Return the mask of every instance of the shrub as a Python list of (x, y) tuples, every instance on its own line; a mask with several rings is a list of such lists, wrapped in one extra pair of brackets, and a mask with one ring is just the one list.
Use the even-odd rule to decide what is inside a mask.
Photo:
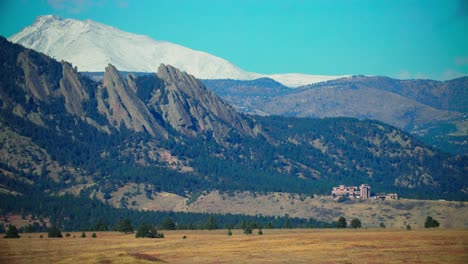
[(351, 223), (351, 227), (355, 229), (357, 228), (361, 228), (362, 227), (361, 222), (358, 218), (353, 218), (355, 219), (352, 219)]
[(139, 227), (138, 229), (135, 237), (138, 238), (164, 238), (164, 234), (160, 233), (158, 233), (156, 229), (148, 224), (142, 223)]
[(86, 236), (85, 232), (82, 232), (81, 237), (82, 238), (86, 238)]
[(93, 233), (92, 236), (92, 238), (97, 238), (97, 237), (96, 233)]

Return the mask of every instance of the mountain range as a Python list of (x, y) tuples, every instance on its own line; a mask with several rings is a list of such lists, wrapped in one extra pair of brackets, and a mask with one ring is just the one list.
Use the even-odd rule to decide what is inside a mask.
[(160, 65), (157, 73), (137, 76), (130, 74), (125, 77), (112, 65), (107, 65), (102, 81), (96, 82), (77, 72), (75, 67), (65, 61), (57, 62), (47, 56), (11, 43), (1, 38), (1, 58), (2, 68), (0, 97), (2, 132), (2, 154), (0, 158), (5, 191), (15, 193), (15, 184), (48, 181), (45, 188), (52, 192), (78, 190), (92, 196), (112, 198), (122, 188), (130, 184), (144, 184), (150, 193), (162, 191), (184, 195), (208, 190), (231, 191), (276, 191), (327, 194), (332, 185), (345, 181), (353, 183), (367, 182), (374, 185), (375, 191), (396, 191), (409, 197), (463, 197), (466, 190), (466, 158), (447, 155), (424, 145), (405, 132), (380, 122), (345, 118), (331, 119), (302, 119), (273, 116), (269, 117), (249, 116), (238, 113), (194, 77), (171, 66)]
[[(365, 116), (310, 118), (292, 112), (272, 115), (273, 109), (257, 107), (278, 100), (275, 104), (290, 103), (281, 99), (296, 96), (294, 100), (310, 100), (308, 93), (316, 90), (326, 94), (328, 89), (345, 90), (343, 94), (353, 100), (354, 94), (346, 91), (356, 91), (363, 96), (370, 93), (385, 92), (389, 100), (394, 97), (420, 104), (421, 108), (445, 122), (462, 121), (466, 105), (463, 100), (465, 78), (446, 82), (428, 82), (418, 94), (411, 87), (417, 84), (385, 78), (356, 76), (294, 89), (268, 78), (244, 81), (236, 80), (202, 80), (171, 65), (158, 64), (154, 73), (121, 72), (114, 64), (107, 64), (97, 73), (80, 73), (75, 65), (63, 60), (59, 62), (45, 54), (11, 42), (0, 36), (0, 209), (2, 213), (38, 213), (38, 208), (51, 207), (68, 221), (76, 215), (84, 216), (83, 208), (98, 208), (97, 202), (122, 209), (218, 212), (220, 204), (227, 200), (237, 200), (260, 207), (267, 204), (281, 204), (271, 215), (297, 214), (294, 203), (309, 203), (317, 195), (329, 195), (332, 187), (341, 184), (352, 185), (371, 184), (373, 193), (398, 193), (402, 198), (427, 199), (467, 200), (467, 155), (453, 155), (428, 145), (402, 129)], [(417, 123), (428, 116), (412, 113), (418, 117), (400, 125), (407, 129), (420, 129), (429, 123)], [(75, 202), (68, 195), (78, 197), (79, 203), (57, 204), (55, 199), (62, 198)], [(259, 100), (254, 104), (242, 104), (230, 99), (237, 96), (248, 100)], [(300, 217), (310, 218), (313, 212), (307, 209)], [(383, 89), (376, 89), (368, 84), (376, 83)], [(257, 213), (268, 212), (268, 208), (263, 208)], [(258, 194), (266, 203), (256, 200)], [(235, 109), (245, 109), (243, 114)], [(243, 212), (253, 212), (250, 207)]]
[(250, 114), (321, 118), (330, 117), (348, 117), (378, 120), (397, 127), (413, 134), (428, 144), (448, 152), (460, 154), (468, 153), (467, 133), (468, 77), (464, 77), (444, 82), (431, 80), (399, 80), (378, 76), (353, 76), (290, 89), (270, 79), (261, 79), (248, 81), (230, 80), (204, 80), (205, 85), (215, 92), (239, 111)]
[(361, 119), (374, 119), (390, 124), (413, 134), (426, 143), (447, 152), (464, 155), (468, 152), (466, 115), (467, 111), (468, 86), (467, 77), (444, 82), (429, 80), (399, 80), (378, 76), (323, 76), (296, 74), (265, 75), (245, 71), (225, 60), (212, 55), (167, 42), (154, 40), (148, 37), (125, 32), (90, 20), (81, 21), (49, 15), (39, 17), (33, 24), (10, 38), (10, 40), (44, 53), (57, 59), (72, 62), (78, 69), (98, 81), (104, 76), (103, 69), (110, 63), (121, 71), (138, 75), (147, 72), (156, 72), (161, 63), (174, 66), (204, 80), (204, 84), (241, 112), (250, 114), (321, 118), (326, 117), (351, 117)]
[(338, 78), (343, 76), (331, 76), (311, 75), (296, 73), (267, 75), (245, 71), (225, 60), (207, 53), (190, 49), (170, 42), (154, 40), (146, 36), (133, 34), (90, 20), (81, 21), (72, 19), (63, 19), (54, 15), (39, 16), (34, 23), (13, 36), (8, 40), (44, 53), (58, 60), (63, 60), (71, 62), (81, 71), (94, 72), (101, 72), (110, 63), (122, 71), (137, 72), (156, 72), (158, 65), (163, 64), (172, 65), (201, 79), (222, 79), (227, 78), (231, 79), (246, 80), (269, 77), (278, 81), (287, 86), (293, 87)]

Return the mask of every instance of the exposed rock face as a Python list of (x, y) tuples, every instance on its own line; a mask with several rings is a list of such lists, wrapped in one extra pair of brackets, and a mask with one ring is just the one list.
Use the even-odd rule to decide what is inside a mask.
[(89, 96), (82, 84), (79, 78), (78, 72), (73, 68), (71, 64), (62, 61), (62, 78), (60, 81), (60, 90), (65, 100), (65, 106), (68, 112), (74, 114), (81, 116), (83, 113), (82, 102), (89, 100)]
[[(56, 62), (46, 59), (45, 55), (36, 53), (30, 50), (25, 50), (18, 55), (17, 60), (17, 65), (23, 70), (24, 76), (24, 86), (22, 87), (26, 93), (34, 96), (34, 98), (40, 101), (49, 101), (49, 96), (55, 97), (59, 94), (58, 87), (59, 89), (58, 81), (61, 77), (60, 70), (60, 64)], [(57, 72), (60, 74), (52, 75)], [(52, 73), (49, 71), (52, 70)]]
[(132, 130), (139, 132), (147, 132), (151, 135), (154, 136), (158, 135), (167, 138), (167, 132), (159, 125), (141, 100), (137, 96), (135, 92), (135, 87), (124, 80), (115, 67), (109, 64), (104, 75), (103, 85), (99, 86), (97, 93), (98, 107), (99, 112), (105, 114), (112, 125), (119, 127), (122, 125)]
[(176, 130), (186, 135), (194, 136), (211, 131), (216, 140), (220, 141), (228, 136), (233, 129), (243, 135), (254, 136), (254, 133), (245, 120), (230, 106), (225, 103), (198, 80), (194, 77), (173, 67), (162, 64), (159, 68), (156, 76), (164, 82), (161, 88), (153, 91), (148, 102), (150, 108), (161, 115), (162, 119), (171, 125)]

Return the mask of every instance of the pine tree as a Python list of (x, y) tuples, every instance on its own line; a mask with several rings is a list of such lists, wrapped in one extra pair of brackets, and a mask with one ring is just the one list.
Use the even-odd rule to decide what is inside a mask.
[(116, 230), (123, 233), (133, 233), (134, 231), (134, 229), (131, 223), (130, 219), (124, 219), (118, 223), (117, 226)]
[(63, 238), (63, 237), (60, 230), (57, 226), (54, 225), (50, 227), (48, 231), (48, 237), (51, 238)]
[(176, 226), (174, 222), (171, 218), (167, 217), (163, 219), (163, 221), (161, 225), (161, 229), (166, 230), (175, 230), (176, 228)]
[(434, 219), (430, 216), (429, 215), (426, 219), (424, 226), (426, 228), (438, 228), (440, 224), (436, 219)]
[(85, 232), (82, 232), (81, 237), (82, 238), (86, 238), (86, 236)]
[(340, 217), (337, 222), (336, 224), (337, 228), (345, 228), (347, 227), (347, 223), (346, 218), (342, 217)]
[(97, 238), (97, 237), (96, 233), (93, 233), (92, 236), (92, 238)]
[(210, 215), (208, 219), (206, 224), (206, 228), (209, 230), (213, 230), (218, 228), (217, 225), (216, 220), (214, 216)]
[(8, 227), (8, 231), (7, 229), (6, 234), (4, 237), (5, 238), (20, 238), (18, 231), (16, 227), (16, 226), (10, 224)]

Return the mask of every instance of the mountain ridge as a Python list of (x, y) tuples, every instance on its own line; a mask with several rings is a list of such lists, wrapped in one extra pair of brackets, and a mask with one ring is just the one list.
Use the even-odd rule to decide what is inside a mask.
[[(466, 157), (446, 154), (425, 145), (411, 135), (395, 127), (377, 121), (348, 118), (332, 118), (318, 119), (271, 116), (265, 117), (244, 115), (236, 112), (194, 77), (171, 66), (161, 65), (158, 73), (138, 76), (131, 74), (123, 77), (114, 66), (108, 66), (106, 75), (101, 82), (96, 82), (77, 72), (73, 66), (65, 62), (57, 62), (47, 56), (0, 38), (0, 64), (4, 67), (0, 75), (0, 192), (9, 198), (2, 210), (12, 208), (30, 213), (30, 208), (16, 208), (15, 197), (35, 208), (39, 206), (46, 207), (54, 200), (74, 194), (81, 201), (92, 201), (123, 209), (168, 208), (179, 200), (177, 210), (193, 210), (213, 213), (220, 209), (202, 201), (211, 194), (223, 197), (246, 193), (253, 197), (258, 194), (275, 193), (299, 197), (283, 201), (292, 209), (272, 208), (283, 215), (295, 211), (290, 203), (298, 199), (317, 195), (329, 195), (332, 187), (341, 184), (357, 185), (363, 183), (371, 184), (373, 192), (394, 192), (405, 198), (466, 200), (468, 191)], [(167, 136), (156, 133), (152, 136), (145, 125), (151, 126), (147, 118), (153, 118)], [(176, 107), (182, 118), (171, 118), (155, 106)], [(62, 87), (69, 91), (78, 90), (81, 97), (71, 98), (69, 93), (61, 93)], [(69, 211), (68, 207), (55, 207), (57, 212)], [(313, 217), (311, 210), (305, 210), (303, 216)], [(83, 204), (73, 205), (73, 210), (79, 211)], [(183, 200), (194, 205), (184, 208)], [(67, 103), (66, 96), (77, 101)], [(102, 110), (102, 103), (106, 106), (107, 112)], [(81, 105), (81, 109), (67, 106)]]

